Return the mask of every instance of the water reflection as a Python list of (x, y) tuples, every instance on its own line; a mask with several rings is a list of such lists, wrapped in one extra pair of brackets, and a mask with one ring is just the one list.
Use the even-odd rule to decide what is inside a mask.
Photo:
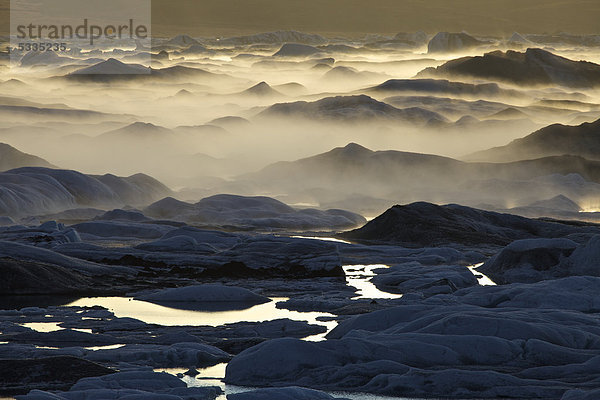
[[(24, 327), (31, 329), (35, 331), (44, 333), (53, 332), (66, 329), (60, 326), (61, 322), (27, 322), (29, 323), (24, 323), (18, 324)], [(71, 330), (89, 333), (93, 333), (91, 329), (83, 328), (70, 328)]]
[[(245, 387), (227, 384), (222, 382), (225, 376), (226, 363), (222, 363), (207, 368), (197, 369), (199, 373), (196, 377), (184, 376), (181, 378), (189, 387), (218, 386), (224, 391), (224, 395), (217, 397), (217, 400), (226, 400), (226, 396), (231, 394), (240, 393), (256, 389), (251, 387)], [(340, 398), (345, 398), (353, 400), (420, 400), (418, 399), (409, 399), (402, 397), (389, 397), (363, 393), (329, 392), (333, 397)], [(183, 368), (170, 368), (166, 369), (154, 369), (158, 372), (166, 372), (174, 375), (186, 373), (187, 369)]]
[[(328, 331), (332, 329), (338, 324), (334, 321), (318, 321), (317, 317), (334, 317), (333, 314), (318, 312), (300, 312), (277, 308), (276, 303), (288, 300), (287, 298), (272, 298), (271, 302), (258, 305), (242, 310), (212, 311), (199, 311), (175, 309), (148, 302), (122, 297), (95, 297), (91, 298), (82, 298), (65, 305), (82, 307), (103, 306), (121, 318), (127, 317), (137, 319), (147, 323), (168, 326), (191, 326), (205, 325), (214, 327), (237, 322), (262, 322), (285, 318), (300, 321), (306, 321), (311, 324), (321, 325), (327, 327)], [(309, 340), (322, 340), (324, 334), (305, 338)]]
[(60, 322), (31, 322), (27, 323), (21, 323), (20, 325), (38, 332), (45, 332), (43, 333), (58, 331), (64, 329), (59, 326)]
[(301, 236), (297, 235), (295, 236), (290, 236), (293, 238), (306, 239), (317, 240), (334, 242), (347, 244), (351, 244), (352, 243), (344, 240), (331, 237), (308, 236)]
[(475, 276), (477, 278), (479, 285), (484, 286), (494, 286), (497, 284), (494, 282), (488, 277), (477, 270), (483, 263), (479, 263), (479, 264), (472, 265), (467, 267)]
[(370, 265), (347, 265), (343, 266), (346, 277), (347, 284), (358, 289), (357, 293), (358, 295), (352, 299), (394, 299), (402, 297), (402, 295), (385, 292), (380, 290), (371, 282), (371, 278), (377, 274), (373, 271), (382, 268), (389, 268), (389, 266), (380, 264), (372, 264)]

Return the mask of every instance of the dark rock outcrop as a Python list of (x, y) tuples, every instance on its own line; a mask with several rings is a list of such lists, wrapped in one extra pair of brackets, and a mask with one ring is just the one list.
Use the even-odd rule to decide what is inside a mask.
[(593, 225), (574, 226), (557, 222), (545, 221), (481, 210), (453, 204), (443, 206), (422, 202), (405, 205), (396, 205), (361, 228), (341, 234), (341, 237), (353, 240), (392, 243), (407, 246), (436, 246), (448, 244), (475, 245), (506, 245), (515, 240), (535, 238), (558, 238), (577, 233), (593, 234), (600, 232), (600, 228)]
[(68, 356), (58, 356), (45, 358), (16, 360), (6, 359), (0, 360), (0, 394), (9, 396), (26, 393), (31, 389), (48, 390), (67, 390), (81, 378), (101, 376), (114, 373), (115, 371), (90, 361)]
[(450, 61), (434, 69), (428, 69), (424, 71), (425, 75), (430, 74), (436, 76), (456, 76), (503, 81), (519, 85), (558, 85), (583, 88), (600, 85), (600, 65), (585, 61), (576, 61), (568, 59), (538, 48), (529, 48), (524, 53), (510, 50), (506, 52), (498, 51), (489, 52), (482, 56), (466, 57)]
[(474, 160), (499, 161), (505, 162), (515, 160), (565, 155), (579, 156), (592, 160), (600, 160), (600, 120), (590, 123), (586, 123), (576, 126), (557, 124), (547, 126), (523, 138), (514, 140), (507, 145), (471, 154), (465, 159)]
[(0, 292), (3, 295), (25, 295), (48, 294), (70, 294), (78, 292), (82, 292), (90, 290), (92, 281), (87, 277), (76, 271), (55, 265), (32, 261), (11, 259), (11, 258), (4, 257), (0, 259)]

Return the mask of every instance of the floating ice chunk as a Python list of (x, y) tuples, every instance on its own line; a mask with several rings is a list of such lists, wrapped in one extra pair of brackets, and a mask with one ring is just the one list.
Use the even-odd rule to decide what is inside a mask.
[(57, 265), (65, 268), (79, 270), (77, 271), (94, 274), (121, 272), (129, 271), (129, 269), (122, 267), (108, 267), (90, 262), (70, 257), (45, 249), (27, 245), (5, 241), (0, 241), (0, 256), (9, 257), (17, 259), (29, 260), (34, 261)]
[(308, 45), (296, 43), (286, 43), (272, 56), (281, 57), (307, 57), (315, 55), (321, 53), (322, 51), (315, 47)]
[(70, 390), (77, 391), (95, 389), (135, 389), (154, 390), (172, 388), (186, 387), (185, 383), (176, 377), (167, 373), (139, 372), (124, 372), (107, 375), (102, 377), (84, 378), (77, 382)]
[(114, 209), (116, 210), (109, 211), (93, 219), (96, 220), (102, 220), (107, 221), (116, 220), (123, 221), (140, 222), (152, 220), (138, 211), (131, 211), (119, 209)]
[(600, 276), (600, 235), (595, 235), (586, 243), (576, 248), (568, 258), (562, 262), (561, 267), (567, 271), (569, 275), (579, 275)]
[(79, 233), (101, 237), (139, 238), (144, 239), (156, 239), (161, 237), (166, 233), (174, 229), (173, 227), (163, 225), (116, 221), (91, 221), (73, 225), (73, 226)]
[(596, 400), (600, 398), (600, 389), (585, 390), (579, 389), (573, 389), (575, 390), (570, 390), (565, 393), (561, 398), (561, 400)]
[(246, 392), (227, 395), (228, 400), (332, 400), (337, 399), (326, 393), (310, 389), (298, 387), (285, 387), (283, 388), (270, 388), (254, 390)]
[(129, 345), (114, 349), (103, 349), (88, 353), (85, 358), (91, 361), (114, 364), (125, 363), (137, 365), (151, 366), (157, 368), (186, 367), (194, 366), (199, 367), (204, 367), (228, 361), (230, 358), (229, 354), (215, 347), (206, 344), (198, 343), (177, 343), (169, 346), (139, 344)]
[(227, 250), (240, 242), (240, 236), (224, 232), (205, 230), (188, 226), (186, 226), (181, 228), (173, 230), (165, 234), (161, 239), (168, 239), (177, 236), (187, 236), (195, 239), (199, 243), (207, 243), (219, 250)]
[(182, 235), (180, 236), (175, 236), (164, 239), (160, 239), (156, 241), (148, 243), (143, 243), (134, 247), (137, 249), (154, 252), (164, 252), (177, 251), (181, 252), (190, 251), (212, 254), (218, 252), (215, 248), (208, 244), (204, 243), (201, 246), (193, 237)]
[[(252, 292), (244, 288), (239, 287), (216, 285), (195, 285), (193, 286), (161, 290), (154, 293), (139, 295), (135, 299), (171, 306), (175, 308), (185, 307), (187, 309), (204, 309), (207, 307), (211, 307), (216, 303), (231, 303), (231, 307), (236, 310), (241, 304), (246, 306), (265, 303), (271, 301), (270, 299)], [(228, 308), (228, 305), (219, 304), (220, 307)]]
[(495, 282), (503, 284), (516, 282), (529, 283), (557, 276), (560, 272), (559, 266), (562, 260), (573, 252), (578, 244), (568, 239), (558, 238), (560, 239), (532, 239), (518, 240), (508, 245), (478, 269), (489, 277)]
[(34, 390), (23, 396), (17, 396), (18, 399), (31, 400), (110, 400), (114, 399), (133, 400), (144, 400), (148, 399), (165, 400), (213, 400), (223, 392), (219, 387), (189, 387), (181, 380), (171, 374), (142, 371), (132, 371), (112, 374), (99, 377), (80, 379), (69, 391), (53, 393), (38, 390)]
[(481, 41), (463, 32), (459, 33), (439, 32), (428, 42), (428, 53), (454, 52), (479, 46), (487, 43), (488, 42)]

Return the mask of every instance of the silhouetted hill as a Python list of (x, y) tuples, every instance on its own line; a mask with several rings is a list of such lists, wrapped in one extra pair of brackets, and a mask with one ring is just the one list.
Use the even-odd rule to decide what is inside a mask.
[(240, 93), (242, 95), (247, 95), (261, 97), (278, 96), (282, 96), (282, 94), (276, 90), (271, 87), (270, 85), (263, 81), (247, 89)]
[(600, 120), (590, 123), (586, 123), (576, 126), (571, 126), (559, 124), (554, 124), (543, 128), (523, 138), (514, 140), (507, 145), (471, 154), (465, 157), (466, 160), (496, 161), (498, 162), (519, 160), (562, 155), (572, 155), (600, 161)]
[(553, 174), (567, 175), (578, 174), (587, 181), (600, 182), (600, 161), (593, 161), (577, 156), (558, 156), (505, 163), (464, 162), (442, 156), (396, 151), (373, 151), (354, 143), (325, 153), (291, 162), (279, 162), (266, 167), (260, 171), (239, 177), (240, 181), (248, 182), (267, 192), (288, 192), (313, 191), (323, 189), (341, 194), (366, 193), (377, 195), (401, 192), (406, 194), (419, 193), (434, 196), (442, 196), (447, 192), (456, 192), (461, 184), (496, 179), (507, 181), (523, 181)]
[(105, 133), (97, 137), (103, 139), (137, 139), (141, 140), (155, 138), (164, 138), (164, 137), (172, 134), (172, 131), (166, 128), (154, 125), (155, 124), (140, 122), (136, 122), (122, 128)]
[(495, 51), (487, 53), (482, 56), (470, 57), (465, 57), (450, 61), (434, 69), (430, 68), (422, 72), (422, 75), (469, 77), (502, 81), (520, 85), (561, 85), (569, 87), (583, 87), (596, 86), (600, 84), (600, 65), (585, 61), (574, 61), (537, 48), (529, 48), (524, 53), (510, 50), (505, 52)]
[(178, 65), (170, 67), (158, 69), (150, 68), (137, 64), (127, 64), (112, 58), (89, 67), (82, 68), (62, 77), (64, 79), (87, 82), (103, 82), (135, 80), (145, 80), (149, 79), (158, 80), (178, 80), (194, 78), (204, 78), (219, 79), (227, 76), (213, 73), (201, 69)]
[(404, 121), (417, 124), (447, 122), (446, 118), (437, 113), (416, 107), (401, 109), (396, 108), (386, 103), (378, 101), (366, 95), (340, 96), (326, 98), (313, 102), (300, 101), (296, 102), (275, 104), (259, 114), (262, 117), (276, 117), (281, 116), (311, 119), (324, 119), (355, 122), (362, 120), (382, 119)]
[(57, 168), (45, 160), (39, 157), (25, 153), (24, 153), (9, 145), (4, 143), (0, 143), (0, 171), (4, 171), (16, 168), (25, 167), (40, 167)]
[(406, 93), (413, 94), (424, 94), (449, 95), (469, 97), (473, 97), (479, 99), (483, 97), (492, 97), (496, 99), (499, 96), (522, 97), (520, 93), (514, 90), (500, 88), (496, 83), (491, 83), (475, 84), (459, 82), (455, 82), (444, 79), (392, 79), (369, 89), (368, 92), (372, 92), (384, 94)]
[(428, 53), (435, 53), (452, 52), (464, 50), (486, 44), (487, 42), (479, 40), (463, 32), (459, 33), (439, 32), (428, 42)]
[(473, 245), (496, 245), (503, 246), (520, 239), (564, 237), (576, 233), (600, 233), (600, 226), (576, 226), (487, 211), (453, 204), (441, 206), (423, 202), (405, 205), (396, 205), (368, 223), (362, 228), (340, 234), (343, 238), (362, 241), (390, 243), (407, 246), (437, 246), (450, 244)]
[(70, 74), (69, 76), (84, 75), (97, 75), (102, 74), (119, 75), (142, 74), (150, 74), (150, 69), (142, 65), (136, 64), (127, 64), (112, 58), (94, 65), (77, 70)]
[(322, 53), (322, 50), (312, 46), (304, 44), (294, 43), (286, 43), (272, 56), (277, 57), (307, 57)]

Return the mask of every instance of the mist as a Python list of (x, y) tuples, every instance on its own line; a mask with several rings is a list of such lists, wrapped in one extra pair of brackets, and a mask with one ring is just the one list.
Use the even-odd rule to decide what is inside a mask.
[[(223, 400), (349, 398), (359, 400), (552, 398), (566, 400), (600, 398), (597, 369), (600, 350), (598, 295), (600, 280), (600, 37), (595, 30), (600, 9), (596, 1), (373, 1), (163, 1), (129, 0), (130, 11), (115, 3), (72, 0), (16, 1), (11, 3), (12, 25), (67, 19), (107, 27), (99, 40), (78, 37), (49, 50), (46, 43), (22, 43), (17, 35), (3, 37), (0, 64), (0, 394), (26, 399), (157, 398)], [(127, 18), (151, 35), (121, 36), (109, 25)]]
[[(382, 150), (437, 155), (460, 160), (487, 161), (470, 155), (507, 144), (552, 123), (573, 124), (595, 120), (600, 114), (598, 90), (591, 87), (545, 86), (535, 82), (525, 86), (488, 78), (445, 75), (436, 77), (435, 70), (449, 61), (477, 56), (496, 49), (523, 51), (528, 43), (515, 42), (515, 37), (500, 39), (472, 39), (474, 44), (440, 52), (434, 43), (449, 39), (438, 35), (429, 41), (423, 32), (387, 38), (342, 40), (306, 35), (304, 44), (290, 45), (278, 43), (248, 44), (242, 39), (204, 41), (202, 45), (185, 35), (168, 41), (153, 40), (155, 47), (150, 64), (142, 65), (135, 61), (144, 60), (133, 50), (106, 49), (92, 53), (73, 52), (69, 57), (42, 59), (6, 71), (3, 87), (3, 118), (0, 140), (24, 152), (36, 155), (57, 166), (90, 174), (114, 174), (123, 177), (143, 172), (165, 183), (181, 200), (196, 201), (208, 195), (223, 193), (272, 196), (294, 204), (308, 204), (324, 208), (336, 204), (373, 215), (399, 200), (408, 201), (458, 202), (499, 207), (522, 206), (560, 194), (560, 190), (540, 191), (538, 196), (522, 198), (512, 192), (499, 197), (473, 180), (504, 179), (522, 181), (522, 177), (486, 173), (474, 174), (460, 170), (452, 174), (423, 164), (425, 178), (408, 174), (394, 182), (384, 180), (373, 186), (354, 177), (344, 178), (350, 187), (325, 196), (305, 195), (326, 186), (331, 193), (339, 182), (321, 182), (310, 187), (305, 179), (294, 182), (298, 191), (284, 185), (260, 184), (247, 178), (276, 162), (299, 160), (354, 143), (374, 151)], [(597, 58), (599, 53), (592, 47), (555, 43), (555, 56)], [(120, 70), (151, 67), (149, 74), (99, 74), (110, 67)], [(353, 203), (343, 197), (363, 192), (374, 204)], [(560, 172), (549, 168), (526, 179)], [(384, 174), (403, 174), (401, 164), (393, 172), (381, 167)], [(343, 168), (332, 163), (328, 168)]]

